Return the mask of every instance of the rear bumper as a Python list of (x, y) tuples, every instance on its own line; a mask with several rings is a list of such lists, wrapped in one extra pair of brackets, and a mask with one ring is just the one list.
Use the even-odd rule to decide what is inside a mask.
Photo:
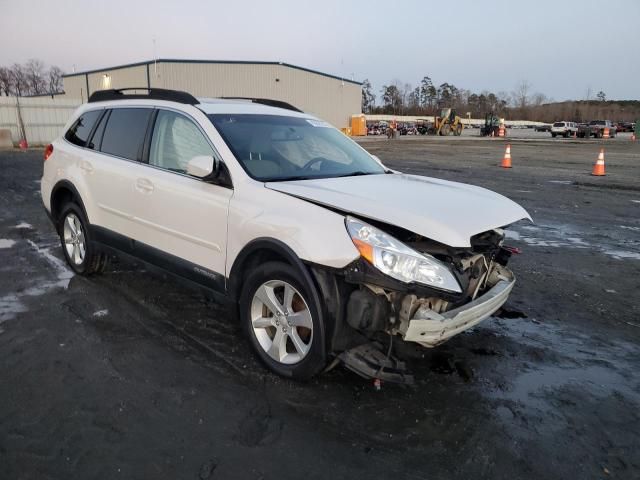
[(488, 291), (468, 304), (453, 310), (440, 314), (424, 306), (420, 307), (409, 322), (407, 329), (404, 333), (404, 340), (418, 343), (426, 347), (434, 347), (446, 341), (452, 337), (474, 326), (492, 315), (505, 303), (515, 284), (515, 278), (512, 273), (507, 271), (510, 275), (501, 279)]

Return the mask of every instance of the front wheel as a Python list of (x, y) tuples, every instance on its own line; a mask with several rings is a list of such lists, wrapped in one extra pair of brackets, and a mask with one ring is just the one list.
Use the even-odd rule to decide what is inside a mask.
[(324, 368), (326, 361), (324, 330), (321, 314), (321, 306), (314, 286), (306, 281), (303, 275), (290, 265), (279, 262), (268, 262), (258, 267), (246, 278), (240, 297), (240, 319), (252, 347), (262, 362), (277, 374), (299, 380), (307, 380)]

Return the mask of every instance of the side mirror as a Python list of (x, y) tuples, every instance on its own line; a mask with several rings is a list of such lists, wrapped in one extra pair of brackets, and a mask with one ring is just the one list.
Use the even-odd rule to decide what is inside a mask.
[(194, 176), (206, 181), (217, 177), (219, 168), (218, 161), (213, 156), (203, 155), (194, 157), (187, 163), (187, 174)]

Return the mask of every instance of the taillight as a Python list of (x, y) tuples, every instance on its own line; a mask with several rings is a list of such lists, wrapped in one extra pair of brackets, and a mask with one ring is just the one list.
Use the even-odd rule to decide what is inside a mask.
[(52, 144), (48, 144), (45, 149), (44, 154), (44, 161), (45, 161), (50, 157), (53, 152), (54, 149)]

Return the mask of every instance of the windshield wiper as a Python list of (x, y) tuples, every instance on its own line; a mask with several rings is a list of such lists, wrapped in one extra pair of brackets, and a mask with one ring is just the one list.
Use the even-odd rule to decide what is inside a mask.
[(291, 181), (300, 180), (323, 179), (340, 178), (344, 177), (357, 176), (371, 175), (380, 174), (384, 172), (374, 172), (356, 171), (348, 173), (337, 175), (328, 174), (324, 175), (300, 176), (294, 176), (296, 175), (289, 176), (277, 177), (264, 180), (266, 182), (270, 182)]
[(285, 181), (306, 180), (318, 178), (317, 176), (303, 176), (294, 175), (290, 176), (276, 177), (263, 180), (265, 182), (276, 182)]
[(372, 172), (358, 171), (354, 171), (356, 172), (351, 172), (346, 174), (338, 175), (337, 176), (331, 178), (333, 178), (347, 177), (354, 176), (374, 175), (379, 174), (383, 172)]

